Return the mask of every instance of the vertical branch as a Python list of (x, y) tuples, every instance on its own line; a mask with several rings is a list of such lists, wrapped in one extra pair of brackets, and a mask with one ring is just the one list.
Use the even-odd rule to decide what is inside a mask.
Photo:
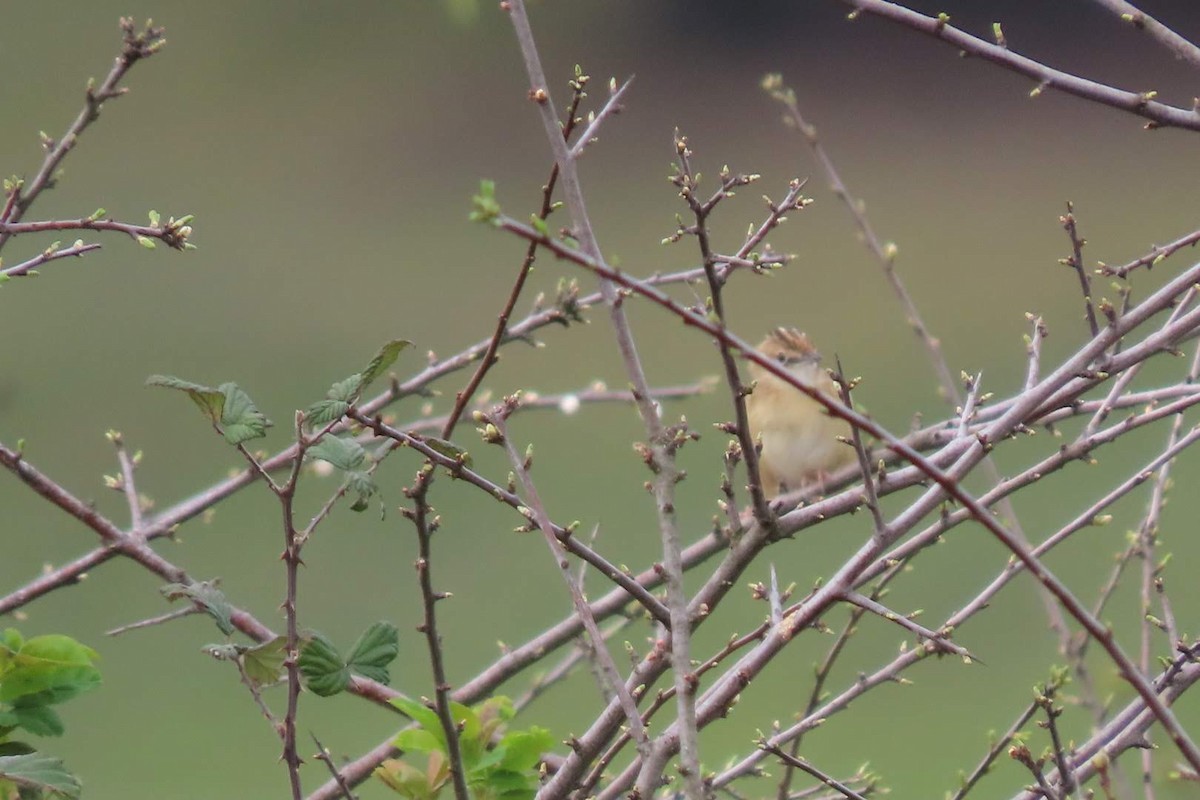
[[(702, 257), (702, 263), (710, 294), (711, 311), (720, 326), (727, 327), (728, 323), (724, 307), (723, 292), (726, 275), (717, 272), (717, 259), (712, 248), (707, 223), (708, 216), (719, 201), (730, 194), (733, 188), (751, 183), (757, 176), (732, 175), (723, 169), (720, 176), (722, 186), (708, 203), (702, 203), (696, 195), (697, 179), (690, 162), (692, 153), (685, 138), (676, 130), (674, 142), (678, 161), (678, 171), (673, 180), (693, 215), (696, 223), (687, 231), (694, 234)], [(732, 350), (727, 343), (719, 340), (718, 344), (730, 392), (734, 405), (736, 433), (747, 469), (748, 489), (755, 518), (764, 531), (773, 529), (773, 517), (764, 494), (759, 468), (759, 453), (750, 431), (746, 405), (747, 387), (743, 385)]]
[[(303, 463), (304, 452), (311, 443), (303, 434), (303, 413), (297, 412), (295, 420), (295, 432), (298, 452), (286, 481), (279, 486), (267, 480), (281, 502), (284, 549), (281, 557), (285, 565), (285, 598), (283, 604), (285, 619), (285, 666), (287, 677), (287, 702), (283, 725), (283, 758), (288, 768), (293, 800), (301, 800), (302, 792), (299, 771), (301, 760), (297, 752), (296, 727), (301, 681), (298, 663), (300, 642), (297, 610), (298, 580), (302, 544), (294, 523), (293, 507), (296, 488)], [(257, 466), (257, 460), (251, 458), (251, 462)]]
[(450, 685), (447, 680), (441, 638), (438, 630), (435, 604), (449, 595), (434, 590), (431, 571), (432, 549), (432, 538), (440, 522), (437, 516), (432, 516), (427, 496), (434, 473), (434, 464), (427, 460), (419, 470), (412, 486), (405, 488), (405, 495), (413, 501), (413, 509), (403, 508), (400, 512), (413, 523), (418, 539), (418, 558), (415, 564), (422, 598), (423, 620), (418, 629), (425, 637), (429, 655), (435, 695), (434, 706), (445, 736), (447, 754), (456, 800), (470, 800), (459, 741), (459, 731), (450, 708)]
[[(1152, 605), (1157, 590), (1164, 608), (1168, 613), (1163, 615), (1169, 617), (1169, 606), (1166, 596), (1162, 593), (1158, 567), (1155, 560), (1160, 516), (1165, 503), (1172, 461), (1168, 460), (1159, 468), (1152, 486), (1150, 499), (1146, 513), (1138, 532), (1136, 550), (1142, 562), (1140, 597), (1140, 617), (1141, 633), (1139, 666), (1149, 676), (1153, 651), (1152, 637), (1154, 628)], [(1143, 780), (1147, 800), (1154, 800), (1151, 779), (1153, 767), (1153, 749), (1148, 747), (1140, 752)], [(1177, 444), (1182, 430), (1183, 415), (1179, 414), (1174, 417), (1165, 448), (1168, 452)], [(1184, 380), (1185, 383), (1195, 383), (1200, 372), (1200, 345), (1198, 345)], [(1171, 647), (1177, 646), (1178, 642), (1171, 640)]]
[[(685, 778), (689, 800), (700, 800), (703, 794), (699, 769), (698, 735), (695, 706), (696, 677), (691, 672), (690, 644), (691, 620), (683, 584), (682, 545), (674, 508), (674, 486), (682, 476), (675, 465), (668, 432), (659, 417), (659, 409), (650, 397), (649, 388), (623, 304), (623, 298), (610, 278), (602, 277), (600, 281), (601, 294), (608, 308), (618, 347), (649, 442), (649, 465), (656, 475), (652, 483), (663, 547), (665, 577), (671, 621), (671, 652), (679, 715), (681, 771)], [(583, 253), (598, 264), (606, 263), (592, 228), (574, 158), (561, 132), (523, 0), (505, 0), (501, 7), (509, 11), (530, 82), (530, 97), (538, 107), (545, 132), (559, 167), (565, 200), (572, 222), (572, 232)], [(662, 761), (670, 754), (670, 742), (664, 737), (656, 746)]]
[(136, 486), (135, 471), (140, 459), (140, 454), (135, 454), (132, 458), (128, 453), (125, 447), (122, 434), (114, 430), (109, 430), (106, 435), (109, 441), (113, 443), (117, 450), (118, 460), (121, 471), (120, 487), (126, 499), (130, 514), (130, 535), (141, 535), (144, 528), (144, 524), (140, 498)]
[[(480, 359), (480, 363), (463, 389), (457, 393), (455, 403), (442, 429), (441, 438), (450, 439), (463, 412), (480, 385), (484, 377), (497, 360), (496, 354), (507, 332), (508, 323), (536, 257), (537, 243), (529, 241), (522, 263), (508, 299), (499, 316), (496, 327)], [(588, 77), (580, 75), (572, 83), (574, 94), (562, 130), (563, 139), (568, 139), (579, 121), (577, 115), (579, 107), (585, 95), (584, 90)], [(543, 187), (541, 206), (538, 213), (538, 219), (545, 221), (555, 209), (552, 200), (559, 173), (559, 167), (557, 163), (552, 167), (546, 183)]]
[(1075, 271), (1079, 281), (1085, 308), (1085, 314), (1091, 336), (1094, 337), (1100, 332), (1093, 303), (1090, 278), (1083, 262), (1082, 249), (1086, 242), (1078, 235), (1076, 219), (1073, 213), (1073, 204), (1067, 201), (1067, 214), (1060, 217), (1060, 221), (1070, 240), (1072, 247), (1072, 252), (1070, 256), (1060, 259), (1060, 263), (1071, 268)]

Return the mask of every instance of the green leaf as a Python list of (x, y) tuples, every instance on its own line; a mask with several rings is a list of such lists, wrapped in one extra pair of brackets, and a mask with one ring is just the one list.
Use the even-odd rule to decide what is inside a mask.
[(343, 416), (350, 407), (352, 403), (356, 401), (364, 385), (362, 373), (356, 373), (348, 378), (333, 384), (326, 394), (326, 399), (313, 404), (305, 413), (306, 421), (310, 426), (317, 427), (323, 426)]
[(314, 428), (321, 427), (341, 418), (350, 409), (350, 403), (341, 400), (325, 399), (313, 404), (305, 412), (305, 423)]
[(369, 499), (377, 492), (378, 487), (369, 473), (360, 471), (347, 471), (346, 476), (346, 485), (349, 490), (357, 493), (357, 497), (350, 507), (351, 511), (360, 512), (365, 511), (369, 506)]
[(336, 649), (329, 640), (319, 634), (314, 633), (301, 649), (298, 664), (299, 669), (305, 680), (305, 685), (318, 696), (332, 696), (344, 690), (349, 683), (351, 675), (349, 669)]
[(0, 701), (10, 702), (19, 698), (26, 699), (25, 706), (48, 705), (60, 702), (97, 687), (101, 680), (100, 673), (92, 664), (98, 657), (95, 651), (64, 635), (47, 635), (30, 638), (21, 643), (20, 648), (7, 659), (7, 666), (0, 678)]
[(537, 726), (533, 726), (526, 731), (512, 731), (503, 737), (497, 749), (504, 748), (505, 754), (501, 762), (503, 768), (516, 772), (531, 771), (541, 761), (542, 754), (553, 749), (555, 742), (549, 730)]
[(276, 684), (284, 678), (284, 662), (286, 655), (286, 637), (278, 636), (272, 640), (248, 649), (242, 655), (242, 664), (247, 676), (256, 687), (263, 687)]
[(151, 227), (159, 227), (161, 219), (160, 214), (155, 210), (150, 210), (148, 215)]
[(349, 404), (356, 400), (364, 387), (364, 378), (362, 373), (356, 373), (344, 380), (334, 383), (328, 391), (326, 396), (331, 400), (343, 401)]
[(360, 444), (352, 439), (326, 435), (314, 446), (307, 450), (308, 457), (325, 461), (344, 472), (354, 470), (361, 466), (366, 459), (366, 452)]
[(444, 731), (436, 712), (421, 702), (405, 697), (398, 697), (391, 700), (391, 704), (419, 725), (426, 731), (434, 736), (438, 744), (438, 749), (444, 752), (446, 748)]
[(473, 460), (467, 451), (449, 441), (435, 437), (425, 437), (423, 440), (431, 449), (440, 454), (456, 461), (461, 460), (464, 466), (471, 467), (473, 464)]
[(224, 397), (224, 405), (220, 420), (220, 424), (224, 437), (228, 443), (236, 445), (252, 439), (264, 437), (267, 429), (272, 424), (257, 408), (249, 396), (234, 383), (224, 383), (219, 388)]
[(76, 777), (67, 770), (60, 759), (39, 753), (29, 753), (24, 755), (0, 756), (0, 777), (21, 786), (50, 792), (63, 797), (72, 798), (80, 797), (82, 787)]
[(154, 239), (143, 235), (136, 236), (136, 241), (142, 246), (147, 249), (153, 250), (157, 246)]
[(206, 386), (189, 382), (172, 376), (158, 375), (153, 375), (146, 379), (146, 385), (173, 389), (187, 393), (190, 398), (215, 426), (220, 423), (225, 401), (225, 395), (221, 390)]
[(347, 659), (348, 666), (353, 672), (384, 684), (388, 684), (390, 679), (387, 667), (398, 655), (398, 632), (395, 626), (390, 623), (381, 621), (373, 624), (362, 634), (352, 648)]
[(197, 604), (215, 620), (220, 630), (228, 636), (235, 630), (231, 619), (233, 608), (214, 581), (198, 581), (189, 585), (174, 583), (163, 586), (160, 591), (170, 602), (184, 597)]
[(226, 383), (215, 389), (211, 387), (193, 383), (172, 376), (154, 375), (147, 379), (146, 384), (185, 392), (210, 421), (219, 428), (227, 442), (236, 445), (251, 439), (263, 437), (271, 423), (256, 407), (248, 395), (234, 383)]
[(482, 739), (482, 723), (480, 717), (475, 710), (463, 704), (451, 701), (450, 706), (450, 711), (453, 721), (460, 726), (460, 746), (463, 750), (465, 758), (470, 762), (480, 758), (488, 743)]
[(434, 800), (449, 777), (449, 772), (445, 765), (445, 761), (440, 759), (436, 763), (431, 763), (429, 772), (421, 770), (400, 760), (386, 759), (373, 773), (378, 779), (398, 794), (410, 800)]
[(11, 718), (4, 720), (3, 724), (20, 727), (34, 735), (46, 737), (57, 737), (62, 735), (64, 731), (64, 726), (61, 718), (55, 710), (45, 705), (34, 705), (26, 706), (21, 703), (27, 698), (21, 698), (6, 716)]
[(361, 382), (358, 388), (359, 392), (365, 390), (370, 384), (384, 373), (396, 360), (401, 352), (413, 343), (407, 340), (398, 339), (387, 342), (375, 355), (361, 374)]
[(393, 744), (400, 750), (425, 753), (440, 752), (444, 750), (441, 741), (432, 733), (422, 728), (412, 728), (401, 731), (395, 738)]

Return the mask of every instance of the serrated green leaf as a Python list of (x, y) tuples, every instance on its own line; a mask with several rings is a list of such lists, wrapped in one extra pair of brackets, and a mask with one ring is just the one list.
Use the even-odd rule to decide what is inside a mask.
[(350, 404), (356, 400), (364, 387), (364, 376), (360, 373), (356, 373), (344, 380), (334, 383), (328, 391), (326, 396), (331, 400), (339, 400)]
[(224, 437), (228, 443), (236, 445), (252, 439), (265, 437), (267, 428), (273, 424), (257, 408), (246, 392), (233, 383), (224, 383), (219, 388), (224, 397), (224, 404), (220, 419), (220, 424)]
[(356, 373), (349, 377), (333, 384), (326, 394), (326, 399), (313, 404), (306, 412), (306, 422), (313, 427), (323, 426), (343, 416), (350, 407), (358, 398), (364, 385), (362, 373)]
[(228, 600), (213, 581), (198, 581), (188, 585), (173, 582), (164, 586), (159, 590), (169, 601), (186, 598), (197, 604), (214, 619), (219, 629), (227, 635), (232, 634), (234, 629), (231, 618), (233, 609)]
[(325, 399), (313, 404), (305, 412), (305, 423), (314, 428), (322, 427), (341, 418), (350, 409), (350, 403), (341, 400)]
[(446, 457), (455, 460), (461, 459), (463, 464), (468, 467), (473, 466), (473, 460), (467, 451), (449, 441), (435, 437), (426, 437), (423, 441), (433, 450)]
[(0, 777), (18, 785), (52, 793), (67, 798), (79, 798), (81, 791), (81, 785), (77, 778), (66, 769), (61, 759), (38, 753), (29, 753), (21, 755), (0, 756)]
[(336, 468), (344, 472), (354, 470), (361, 466), (366, 460), (366, 451), (359, 443), (352, 439), (326, 435), (315, 445), (306, 451), (308, 457), (326, 461)]
[(284, 663), (286, 656), (286, 637), (278, 636), (271, 640), (246, 650), (241, 656), (243, 669), (250, 680), (257, 687), (271, 686), (282, 680), (285, 676)]
[(146, 385), (172, 389), (185, 392), (195, 404), (209, 419), (214, 424), (219, 424), (222, 416), (225, 400), (225, 395), (221, 390), (183, 380), (173, 376), (153, 375), (146, 379)]
[(334, 695), (344, 690), (349, 683), (351, 675), (349, 669), (336, 649), (329, 640), (319, 634), (314, 633), (301, 649), (297, 664), (308, 688), (319, 696), (325, 697)]
[(346, 660), (349, 667), (353, 672), (386, 685), (390, 679), (387, 667), (398, 655), (398, 633), (396, 627), (390, 623), (381, 621), (373, 624), (362, 634), (352, 648)]
[(411, 341), (400, 339), (387, 342), (377, 353), (361, 373), (361, 382), (358, 388), (359, 392), (365, 390), (370, 384), (384, 373), (396, 360), (401, 352), (413, 343)]

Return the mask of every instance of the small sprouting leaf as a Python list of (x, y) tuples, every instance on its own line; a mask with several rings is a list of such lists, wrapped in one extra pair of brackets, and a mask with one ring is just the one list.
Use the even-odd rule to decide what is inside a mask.
[(357, 469), (366, 459), (366, 451), (358, 442), (352, 439), (326, 435), (315, 445), (307, 450), (308, 457), (326, 461), (338, 469), (345, 472)]
[(334, 695), (344, 690), (350, 681), (350, 670), (332, 643), (322, 635), (314, 633), (301, 649), (297, 664), (308, 688), (319, 696), (325, 697)]
[(155, 210), (150, 210), (148, 215), (151, 227), (155, 227), (156, 228), (160, 227), (161, 218), (159, 213)]
[(370, 626), (360, 637), (352, 648), (347, 660), (349, 667), (353, 672), (386, 685), (391, 680), (386, 666), (399, 655), (398, 634), (396, 627), (390, 623), (381, 621)]
[(218, 388), (224, 394), (224, 402), (220, 420), (220, 424), (224, 437), (228, 443), (236, 445), (252, 439), (264, 437), (267, 429), (272, 424), (257, 408), (247, 393), (234, 383), (225, 383)]
[(442, 455), (455, 460), (461, 460), (464, 465), (468, 467), (472, 466), (473, 462), (471, 457), (467, 451), (452, 443), (446, 440), (434, 437), (426, 437), (423, 441), (432, 449), (436, 452)]
[(358, 387), (357, 392), (365, 390), (370, 384), (384, 373), (396, 360), (401, 352), (413, 343), (411, 341), (400, 339), (387, 342), (375, 355), (361, 374), (361, 381)]
[(19, 786), (52, 793), (68, 798), (76, 798), (80, 797), (82, 787), (77, 778), (67, 770), (61, 760), (41, 753), (34, 752), (18, 755), (0, 756), (0, 777)]
[(495, 197), (495, 182), (490, 180), (481, 180), (479, 192), (472, 199), (472, 209), (468, 219), (474, 222), (482, 222), (496, 225), (502, 209)]
[(186, 598), (197, 604), (214, 619), (219, 629), (228, 636), (235, 630), (231, 620), (233, 608), (214, 581), (198, 581), (191, 584), (171, 583), (162, 587), (160, 591), (168, 600), (172, 601), (182, 598)]
[(257, 687), (273, 686), (284, 678), (284, 662), (286, 654), (286, 639), (282, 635), (254, 647), (246, 649), (242, 655), (242, 665), (248, 678)]
[(136, 239), (138, 243), (145, 248), (152, 250), (156, 248), (156, 243), (154, 239), (140, 234)]

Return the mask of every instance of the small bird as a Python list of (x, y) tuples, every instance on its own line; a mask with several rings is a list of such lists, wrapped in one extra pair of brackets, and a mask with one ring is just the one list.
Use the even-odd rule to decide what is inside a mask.
[[(761, 445), (759, 471), (765, 496), (770, 499), (784, 491), (797, 489), (814, 482), (823, 482), (829, 473), (853, 461), (855, 457), (853, 449), (837, 437), (851, 437), (851, 429), (846, 421), (832, 416), (815, 400), (751, 361), (748, 371), (755, 382), (754, 391), (746, 398), (750, 433)], [(758, 352), (783, 366), (802, 383), (834, 398), (839, 397), (834, 381), (820, 365), (821, 357), (805, 334), (794, 328), (773, 329), (757, 347)]]

